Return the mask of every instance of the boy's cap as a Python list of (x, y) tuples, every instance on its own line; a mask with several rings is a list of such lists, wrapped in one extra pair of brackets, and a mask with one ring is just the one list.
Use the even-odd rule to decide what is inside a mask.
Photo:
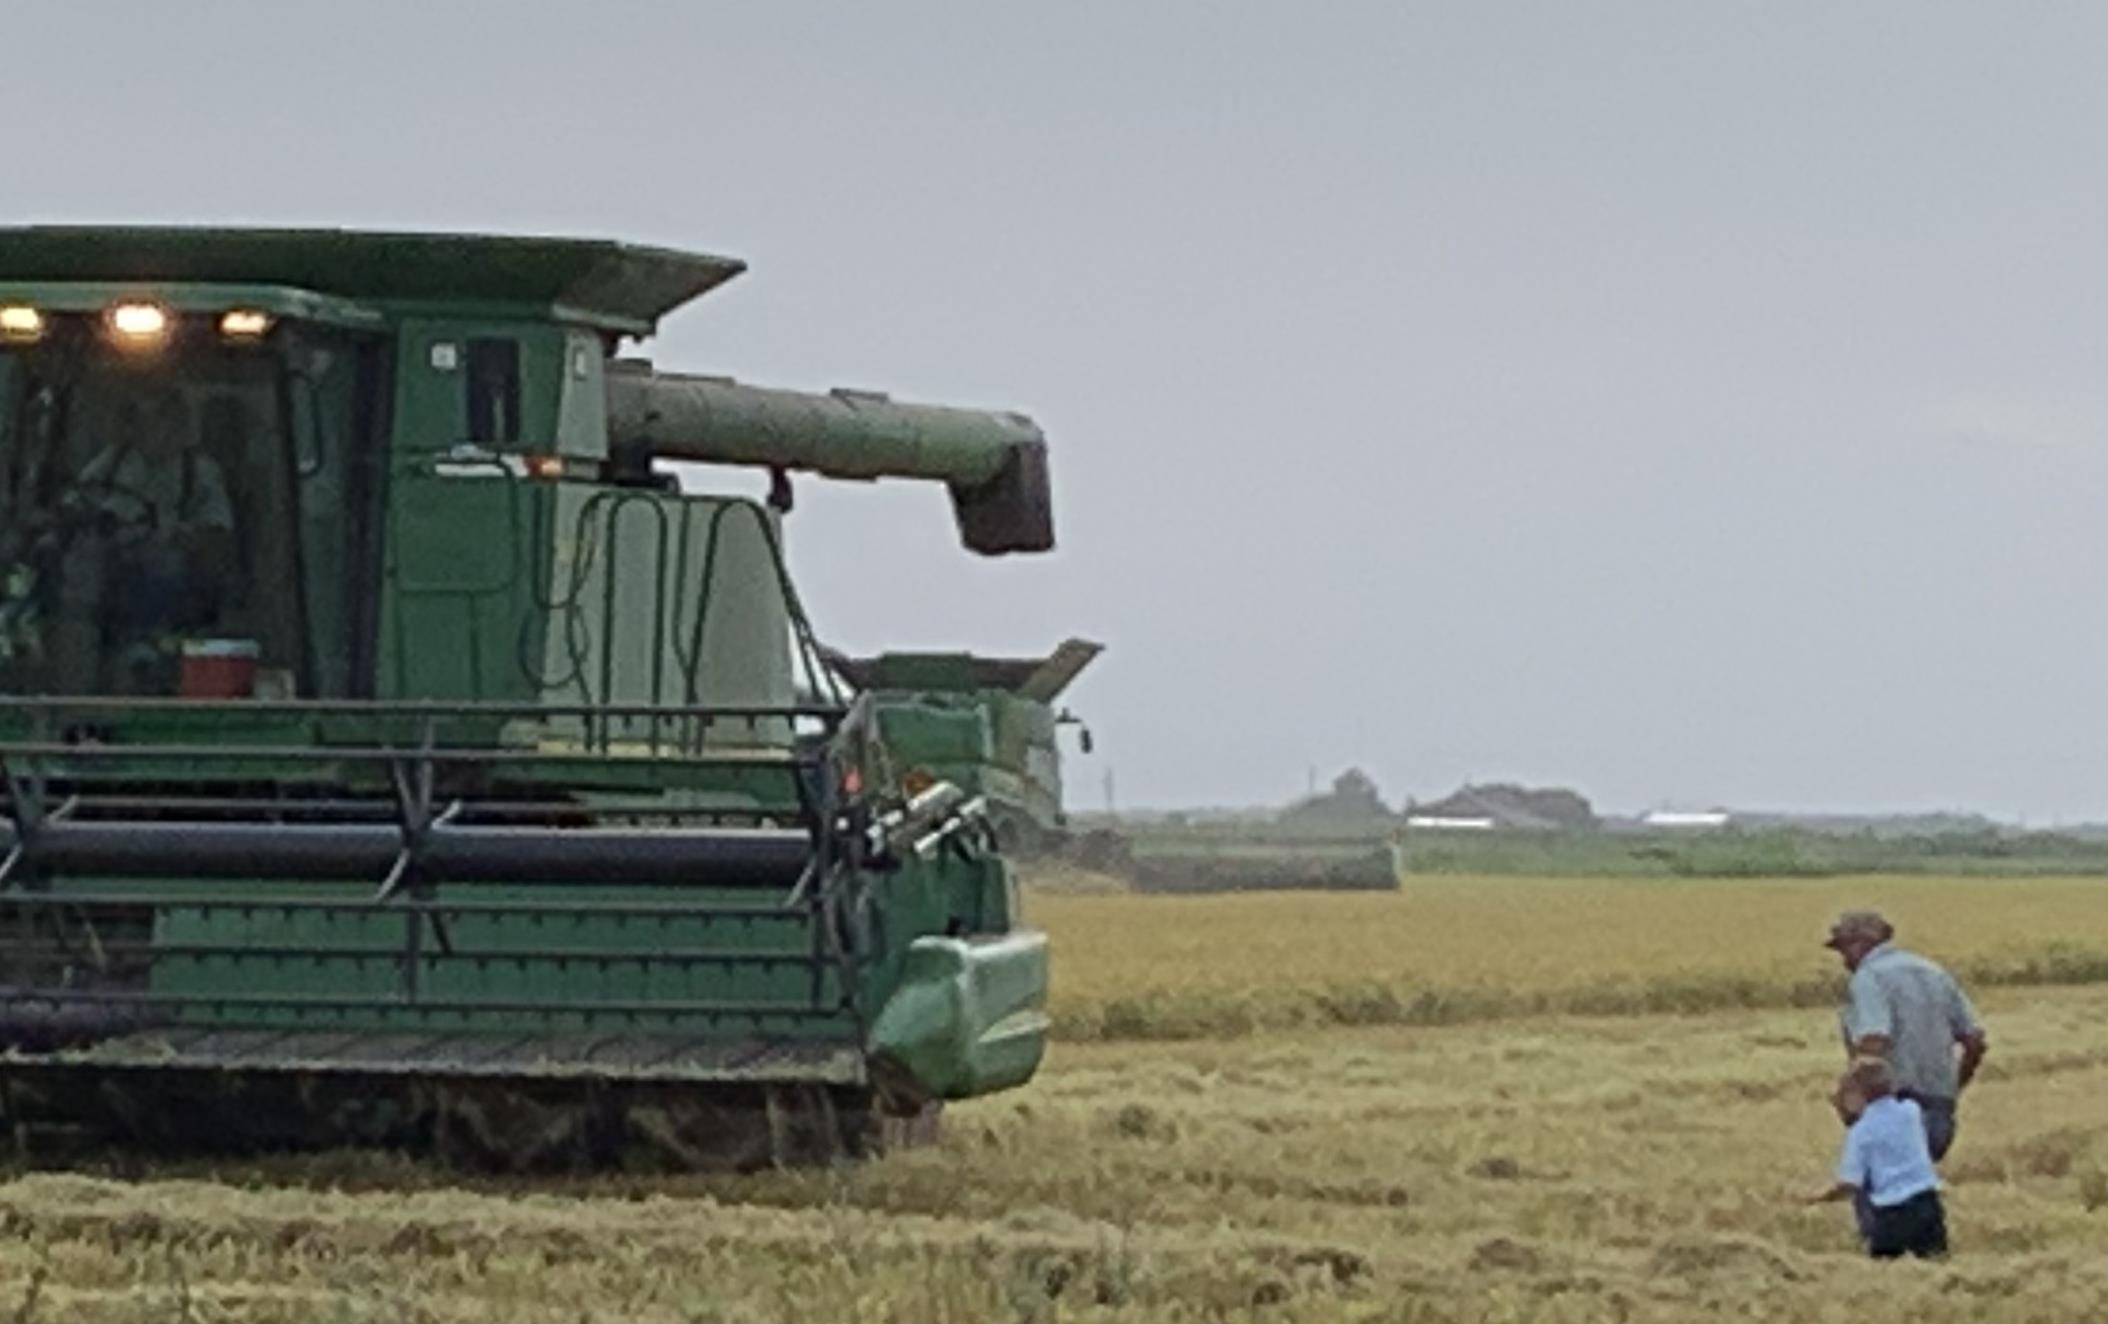
[(1853, 1059), (1843, 1075), (1842, 1085), (1868, 1098), (1877, 1098), (1894, 1093), (1895, 1079), (1893, 1069), (1886, 1059), (1873, 1056), (1863, 1056)]
[(1854, 941), (1867, 940), (1877, 943), (1888, 941), (1893, 935), (1894, 929), (1879, 912), (1869, 909), (1843, 912), (1832, 925), (1828, 936), (1822, 945), (1827, 948), (1836, 949)]

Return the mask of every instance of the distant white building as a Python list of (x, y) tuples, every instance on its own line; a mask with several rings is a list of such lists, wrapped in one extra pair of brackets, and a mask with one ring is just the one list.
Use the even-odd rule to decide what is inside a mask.
[(1488, 816), (1474, 816), (1470, 817), (1443, 815), (1414, 814), (1406, 817), (1405, 824), (1408, 829), (1484, 831), (1490, 831), (1496, 827), (1495, 818)]
[(1729, 811), (1719, 810), (1695, 811), (1655, 810), (1642, 815), (1640, 821), (1643, 827), (1669, 829), (1719, 829), (1727, 827), (1731, 821)]

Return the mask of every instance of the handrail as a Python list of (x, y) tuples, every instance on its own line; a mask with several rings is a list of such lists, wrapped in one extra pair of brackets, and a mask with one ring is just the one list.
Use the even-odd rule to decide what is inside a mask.
[[(11, 715), (28, 723), (26, 738), (0, 741), (0, 759), (103, 760), (158, 757), (227, 761), (260, 760), (352, 763), (411, 759), (419, 766), (485, 764), (567, 766), (648, 760), (694, 767), (751, 765), (760, 749), (787, 765), (802, 755), (786, 745), (752, 746), (710, 739), (716, 723), (751, 723), (757, 719), (816, 723), (822, 736), (832, 737), (849, 711), (831, 704), (716, 705), (511, 703), (482, 700), (194, 700), (157, 697), (32, 696), (0, 698), (0, 719)], [(266, 735), (261, 743), (185, 741), (123, 732), (107, 742), (91, 729), (83, 739), (80, 727), (132, 718), (275, 718), (314, 724), (309, 729), (279, 742)], [(498, 730), (495, 744), (442, 743), (442, 727), (479, 723), (527, 729)], [(349, 722), (365, 723), (373, 730), (341, 729)]]
[[(584, 747), (575, 752), (520, 748), (384, 746), (163, 744), (148, 742), (110, 744), (39, 741), (0, 741), (0, 760), (16, 757), (100, 761), (149, 760), (185, 760), (272, 761), (369, 763), (378, 765), (444, 763), (479, 765), (557, 765), (615, 761), (626, 756)], [(754, 759), (750, 751), (730, 750), (708, 753), (669, 753), (653, 750), (628, 757), (695, 767), (751, 765)], [(786, 765), (799, 761), (787, 751), (781, 762)]]
[[(566, 901), (554, 902), (455, 900), (437, 896), (430, 900), (400, 897), (387, 903), (386, 913), (432, 917), (463, 916), (570, 918), (575, 916), (673, 920), (809, 921), (810, 906), (761, 903), (737, 905), (714, 899), (703, 905), (690, 901)], [(278, 890), (268, 894), (227, 892), (212, 894), (152, 891), (108, 892), (71, 891), (0, 892), (0, 907), (31, 907), (66, 910), (113, 908), (156, 909), (169, 912), (250, 911), (276, 910), (370, 915), (378, 912), (372, 896), (295, 897)]]
[(551, 704), (533, 701), (511, 702), (485, 700), (233, 699), (228, 700), (130, 696), (30, 696), (0, 695), (0, 710), (57, 711), (84, 709), (119, 712), (213, 713), (232, 712), (301, 715), (343, 714), (385, 716), (514, 716), (747, 719), (769, 717), (839, 719), (849, 714), (848, 704), (721, 705), (687, 704)]

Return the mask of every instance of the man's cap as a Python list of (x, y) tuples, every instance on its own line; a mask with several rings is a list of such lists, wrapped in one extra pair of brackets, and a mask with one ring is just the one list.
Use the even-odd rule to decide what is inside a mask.
[(1833, 924), (1823, 946), (1834, 949), (1856, 941), (1886, 942), (1893, 936), (1893, 926), (1876, 910), (1855, 910), (1842, 913)]

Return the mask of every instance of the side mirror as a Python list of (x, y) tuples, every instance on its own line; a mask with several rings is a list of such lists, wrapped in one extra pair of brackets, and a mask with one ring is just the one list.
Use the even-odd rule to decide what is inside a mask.
[(1057, 725), (1075, 725), (1078, 729), (1078, 744), (1080, 752), (1087, 755), (1094, 752), (1094, 739), (1090, 728), (1084, 724), (1082, 719), (1067, 709), (1063, 709), (1054, 717)]

